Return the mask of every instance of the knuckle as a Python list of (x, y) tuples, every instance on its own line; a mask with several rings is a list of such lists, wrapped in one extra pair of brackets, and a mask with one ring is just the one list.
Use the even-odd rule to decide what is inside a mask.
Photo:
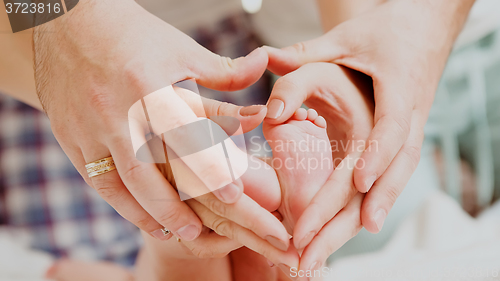
[(221, 67), (225, 73), (225, 74), (227, 81), (227, 90), (232, 90), (235, 84), (237, 77), (235, 66), (235, 62), (230, 58), (229, 57), (219, 56), (219, 59)]
[(396, 131), (398, 135), (399, 136), (404, 139), (406, 139), (409, 134), (411, 125), (409, 119), (405, 117), (399, 118), (397, 118), (391, 117), (391, 120), (394, 125)]
[(226, 110), (230, 108), (230, 104), (226, 102), (221, 102), (219, 103), (218, 103), (216, 112), (216, 116), (222, 116)]
[(223, 69), (229, 72), (233, 71), (234, 69), (234, 62), (231, 58), (223, 56), (219, 56), (221, 67), (222, 65)]
[(104, 113), (105, 112), (111, 108), (113, 108), (113, 102), (109, 94), (103, 92), (96, 89), (91, 89), (89, 93), (89, 100), (90, 106), (96, 110), (98, 112)]
[(213, 212), (217, 215), (225, 218), (226, 216), (227, 218), (228, 210), (228, 206), (217, 198), (211, 198), (206, 201), (206, 206)]
[(135, 182), (139, 180), (143, 177), (145, 170), (144, 164), (143, 166), (141, 162), (135, 159), (130, 161), (129, 162), (127, 166), (126, 166), (124, 170), (121, 174), (121, 177), (126, 181), (128, 181)]
[(292, 46), (293, 49), (298, 53), (307, 53), (307, 48), (305, 43), (304, 42), (301, 42), (297, 43), (293, 45)]
[(275, 88), (278, 89), (290, 89), (288, 88), (294, 89), (298, 88), (298, 85), (296, 83), (295, 79), (293, 79), (293, 77), (292, 73), (290, 73), (278, 79), (275, 84)]
[(105, 175), (101, 175), (100, 177), (95, 177), (94, 181), (93, 179), (93, 184), (94, 188), (101, 197), (106, 201), (111, 198), (116, 198), (117, 194), (117, 183)]
[(385, 194), (391, 204), (391, 205), (395, 203), (400, 194), (400, 190), (399, 190), (398, 186), (394, 185), (388, 185), (385, 189)]
[(201, 169), (200, 176), (203, 181), (208, 184), (210, 189), (222, 187), (222, 184), (232, 182), (231, 176), (229, 173), (227, 166), (216, 161), (212, 161)]
[(221, 236), (225, 236), (231, 239), (233, 239), (234, 238), (232, 225), (230, 221), (224, 218), (218, 218), (213, 221), (211, 225), (211, 229)]
[(208, 107), (206, 112), (213, 116), (220, 116), (224, 115), (225, 111), (230, 108), (230, 104), (226, 102), (220, 102), (216, 101), (216, 102), (211, 103)]
[(259, 248), (257, 252), (266, 258), (270, 260), (275, 260), (275, 258), (273, 256), (273, 250), (271, 250), (275, 247), (269, 244), (264, 244), (260, 249)]
[(218, 251), (215, 247), (207, 246), (196, 244), (197, 245), (193, 245), (190, 249), (193, 255), (200, 259), (221, 258), (225, 257), (228, 253)]
[(159, 223), (168, 228), (171, 226), (176, 225), (177, 222), (180, 221), (181, 217), (181, 213), (179, 209), (177, 208), (170, 208), (165, 212), (160, 215), (159, 214), (158, 221)]
[(415, 170), (420, 160), (421, 153), (419, 147), (411, 145), (407, 145), (409, 146), (404, 146), (402, 152), (406, 155), (410, 162), (412, 171)]
[(154, 231), (156, 229), (150, 229), (152, 225), (156, 225), (157, 224), (156, 221), (149, 216), (141, 216), (141, 217), (136, 219), (135, 222), (133, 220), (134, 225), (138, 227), (138, 228), (148, 232)]
[(190, 249), (193, 255), (198, 258), (200, 259), (204, 259), (211, 258), (211, 251), (206, 247), (198, 245), (196, 245), (190, 248)]

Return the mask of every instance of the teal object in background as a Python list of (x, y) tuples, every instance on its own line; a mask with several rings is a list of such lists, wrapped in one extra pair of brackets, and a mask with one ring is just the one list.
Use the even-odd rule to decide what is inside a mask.
[(456, 50), (451, 56), (440, 83), (426, 129), (426, 136), (436, 142), (440, 147), (444, 156), (445, 172), (444, 177), (445, 191), (461, 203), (462, 194), (460, 162), (461, 157), (472, 165), (476, 177), (477, 195), (477, 206), (483, 208), (487, 206), (495, 199), (500, 198), (500, 53), (500, 31), (494, 31), (480, 40)]

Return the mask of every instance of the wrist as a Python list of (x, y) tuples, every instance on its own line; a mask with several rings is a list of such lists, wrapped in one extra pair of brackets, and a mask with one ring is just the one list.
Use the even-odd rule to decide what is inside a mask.
[[(443, 36), (448, 38), (451, 42), (452, 45), (461, 31), (466, 21), (470, 11), (476, 0), (462, 0), (458, 1), (454, 0), (420, 1), (418, 0), (404, 0), (402, 1), (411, 2), (413, 6), (417, 6), (421, 9), (425, 9), (433, 22), (436, 23), (436, 27), (443, 27)], [(422, 20), (426, 20), (426, 18), (422, 18)]]

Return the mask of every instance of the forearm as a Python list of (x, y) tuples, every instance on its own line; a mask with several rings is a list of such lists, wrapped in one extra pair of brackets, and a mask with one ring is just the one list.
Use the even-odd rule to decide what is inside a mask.
[(32, 43), (31, 45), (32, 30), (13, 34), (12, 32), (6, 12), (2, 9), (0, 12), (0, 92), (11, 96), (36, 108), (41, 109), (41, 106), (36, 94), (33, 69)]
[(319, 7), (320, 14), (322, 26), (325, 32), (331, 29), (339, 24), (375, 7), (382, 3), (386, 2), (388, 0), (316, 0)]
[[(428, 28), (441, 28), (443, 32), (442, 36), (447, 40), (451, 47), (460, 33), (476, 0), (462, 0), (458, 1), (452, 0), (436, 0), (432, 1), (406, 0), (399, 0), (403, 2), (409, 2), (410, 5), (420, 6), (422, 12), (424, 9), (428, 13), (422, 13), (421, 21), (423, 25), (428, 25)], [(417, 8), (416, 11), (420, 11)]]

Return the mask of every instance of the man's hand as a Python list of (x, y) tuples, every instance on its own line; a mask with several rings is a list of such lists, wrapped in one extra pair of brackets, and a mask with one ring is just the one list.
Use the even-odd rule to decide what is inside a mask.
[[(357, 190), (367, 194), (363, 202), (361, 213), (363, 226), (371, 232), (379, 232), (388, 213), (418, 164), (423, 137), (423, 131), (440, 77), (453, 44), (461, 29), (474, 0), (458, 1), (426, 1), (398, 0), (385, 3), (359, 16), (341, 24), (319, 38), (282, 49), (265, 48), (269, 54), (269, 69), (278, 75), (284, 75), (310, 62), (327, 62), (339, 64), (361, 72), (371, 77), (373, 81), (375, 105), (374, 121), (375, 125), (369, 136), (366, 149), (359, 159), (366, 164), (361, 168), (354, 168), (354, 182)], [(284, 111), (274, 105), (275, 110), (268, 110), (268, 116), (272, 122), (280, 123), (289, 118), (298, 104), (303, 101), (292, 95), (285, 95), (273, 90), (269, 105), (284, 102)], [(336, 214), (337, 209), (329, 211), (329, 205), (323, 205), (324, 224)], [(324, 91), (325, 98), (329, 95), (328, 91)], [(323, 116), (328, 112), (320, 112)]]
[[(124, 217), (146, 232), (160, 239), (164, 239), (161, 230), (164, 226), (186, 242), (199, 237), (202, 227), (201, 221), (185, 203), (180, 201), (178, 193), (161, 174), (154, 164), (141, 162), (136, 158), (132, 145), (130, 128), (127, 114), (132, 105), (151, 93), (185, 79), (193, 77), (200, 85), (219, 90), (235, 90), (244, 88), (257, 81), (265, 70), (268, 60), (266, 52), (260, 48), (246, 57), (233, 60), (213, 54), (173, 27), (153, 16), (131, 0), (85, 0), (65, 16), (38, 27), (34, 30), (35, 71), (38, 94), (51, 123), (55, 135), (63, 149), (84, 178), (98, 193)], [(214, 186), (228, 185), (213, 193), (223, 203), (232, 204), (241, 197), (243, 186), (234, 184), (222, 171), (227, 168), (227, 164), (219, 162), (214, 158), (207, 157), (195, 163), (195, 167), (189, 167), (198, 175), (206, 175)], [(172, 91), (156, 106), (162, 108), (161, 115), (165, 123), (165, 130), (173, 129), (197, 120), (198, 116), (182, 97)], [(242, 120), (256, 116), (262, 119), (266, 111), (242, 108), (215, 102), (206, 115), (230, 115)], [(84, 167), (86, 163), (112, 155), (118, 169), (89, 179)], [(251, 229), (265, 237), (270, 235), (277, 238), (284, 246), (288, 247), (288, 238), (285, 227), (265, 228), (257, 223)], [(143, 136), (147, 133), (139, 128), (137, 134)], [(244, 214), (230, 214), (244, 219)], [(160, 135), (166, 131), (153, 132)]]

